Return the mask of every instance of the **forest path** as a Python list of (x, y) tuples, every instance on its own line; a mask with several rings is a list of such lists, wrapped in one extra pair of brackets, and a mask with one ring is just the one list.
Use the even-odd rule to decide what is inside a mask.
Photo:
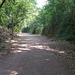
[(12, 42), (12, 49), (10, 54), (8, 54), (5, 58), (4, 57), (2, 61), (0, 61), (0, 75), (72, 75), (69, 72), (64, 69), (65, 64), (64, 63), (64, 67), (62, 62), (61, 60), (62, 58), (56, 53), (64, 53), (64, 51), (61, 51), (53, 49), (50, 45), (54, 42), (52, 41), (48, 38), (44, 36), (36, 35), (31, 35), (26, 33), (22, 33), (17, 35), (19, 35), (19, 38), (18, 38), (13, 41)]

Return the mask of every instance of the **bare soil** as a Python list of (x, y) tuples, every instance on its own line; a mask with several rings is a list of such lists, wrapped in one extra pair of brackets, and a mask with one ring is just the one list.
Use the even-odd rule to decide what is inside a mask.
[[(72, 48), (71, 47), (69, 48), (68, 49), (69, 45), (67, 42), (63, 41), (58, 41), (45, 37), (47, 36), (33, 35), (25, 33), (20, 33), (22, 34), (18, 34), (19, 38), (15, 38), (14, 40), (10, 41), (12, 45), (10, 50), (11, 50), (9, 54), (7, 55), (1, 57), (3, 58), (0, 58), (0, 75), (75, 75), (74, 65), (73, 64), (75, 63), (74, 60), (75, 60), (74, 58), (67, 58), (68, 57), (67, 54), (68, 50)], [(70, 61), (72, 62), (69, 62), (69, 59), (70, 59), (71, 59)], [(7, 42), (9, 42), (8, 40)]]

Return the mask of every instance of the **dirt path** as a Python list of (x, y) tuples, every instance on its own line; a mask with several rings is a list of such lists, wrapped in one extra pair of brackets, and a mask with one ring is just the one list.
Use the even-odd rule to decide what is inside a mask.
[(20, 38), (19, 36), (19, 39), (15, 39), (15, 41), (12, 41), (12, 46), (13, 44), (12, 49), (10, 55), (9, 53), (6, 57), (5, 56), (1, 62), (0, 60), (0, 75), (73, 75), (71, 74), (66, 70), (64, 68), (65, 64), (64, 63), (64, 67), (62, 61), (61, 62), (61, 57), (56, 54), (59, 53), (64, 53), (64, 51), (62, 51), (56, 50), (50, 47), (49, 45), (52, 44), (49, 39), (43, 36), (34, 35), (26, 34), (19, 34)]

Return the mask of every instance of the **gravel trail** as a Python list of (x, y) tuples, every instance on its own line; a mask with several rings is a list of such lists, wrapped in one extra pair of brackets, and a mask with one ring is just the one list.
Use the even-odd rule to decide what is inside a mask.
[(64, 66), (61, 60), (62, 58), (57, 54), (60, 53), (64, 53), (64, 51), (62, 51), (56, 50), (51, 47), (50, 48), (50, 44), (54, 43), (48, 38), (44, 36), (37, 35), (33, 35), (25, 33), (18, 34), (18, 36), (20, 37), (12, 41), (12, 45), (11, 49), (12, 47), (11, 53), (5, 56), (2, 60), (1, 62), (0, 60), (0, 75), (72, 75), (69, 72), (64, 69), (65, 63)]

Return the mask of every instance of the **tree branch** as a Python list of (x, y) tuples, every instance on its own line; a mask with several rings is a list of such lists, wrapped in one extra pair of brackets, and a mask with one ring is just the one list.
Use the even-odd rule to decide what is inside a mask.
[(1, 9), (2, 6), (5, 2), (5, 0), (3, 0), (3, 1), (0, 6)]

